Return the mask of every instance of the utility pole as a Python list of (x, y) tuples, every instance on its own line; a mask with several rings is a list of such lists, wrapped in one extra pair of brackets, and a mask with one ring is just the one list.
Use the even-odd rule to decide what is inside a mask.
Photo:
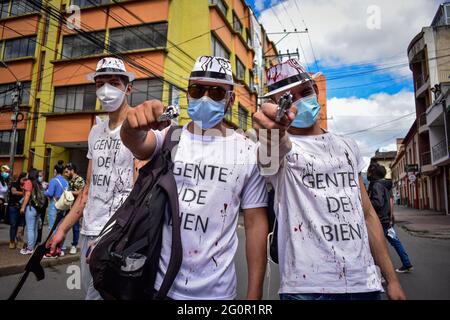
[(11, 119), (12, 123), (12, 131), (10, 149), (10, 157), (9, 164), (11, 172), (11, 176), (13, 177), (14, 171), (14, 162), (16, 151), (16, 145), (17, 129), (18, 117), (20, 112), (19, 107), (21, 103), (22, 91), (22, 85), (20, 81), (16, 81), (16, 86), (12, 95), (12, 100), (13, 106)]
[(9, 162), (10, 172), (11, 177), (14, 177), (14, 160), (16, 152), (17, 123), (19, 122), (18, 117), (19, 119), (21, 101), (22, 97), (22, 88), (23, 90), (22, 84), (13, 72), (9, 68), (5, 62), (0, 60), (0, 68), (4, 68), (8, 70), (8, 72), (16, 79), (16, 84), (14, 90), (12, 94), (12, 114), (11, 118), (12, 124), (12, 132), (10, 148), (10, 158)]

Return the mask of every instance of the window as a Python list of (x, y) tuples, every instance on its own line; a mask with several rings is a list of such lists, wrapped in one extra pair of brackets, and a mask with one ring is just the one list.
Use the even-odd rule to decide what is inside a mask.
[(65, 36), (63, 39), (63, 43), (62, 58), (75, 58), (90, 55), (99, 54), (103, 53), (105, 38), (105, 31), (98, 32), (94, 32), (88, 33), (92, 36), (99, 40), (97, 41), (103, 44), (101, 47), (94, 44), (89, 40), (85, 39), (85, 37), (81, 35), (77, 35)]
[[(15, 16), (24, 14), (37, 11), (34, 6), (30, 4), (28, 0), (12, 0), (12, 5), (11, 7), (10, 16)], [(40, 0), (39, 3), (41, 2)]]
[(245, 80), (245, 68), (242, 62), (236, 57), (236, 76), (238, 80), (246, 81)]
[(110, 30), (110, 45), (111, 50), (115, 50), (120, 52), (139, 49), (152, 48), (165, 47), (167, 40), (167, 23), (159, 23), (157, 24), (141, 25), (133, 27), (129, 27)]
[(247, 130), (247, 125), (248, 111), (243, 108), (244, 107), (239, 106), (238, 108), (238, 112), (239, 126), (241, 128), (245, 131)]
[(254, 80), (254, 76), (253, 72), (249, 69), (249, 80), (250, 90), (252, 91), (256, 91), (255, 86)]
[(55, 88), (54, 112), (68, 112), (87, 111), (91, 111), (95, 110), (96, 99), (96, 95), (95, 84), (90, 85), (72, 86)]
[(222, 13), (223, 13), (225, 17), (227, 16), (228, 8), (224, 1), (222, 0), (209, 0), (209, 4), (212, 5), (217, 5), (217, 6)]
[(6, 60), (24, 57), (30, 57), (34, 56), (35, 50), (35, 44), (36, 36), (32, 37), (27, 37), (5, 41), (4, 61)]
[(213, 34), (212, 36), (212, 40), (211, 44), (212, 48), (212, 55), (215, 56), (222, 57), (228, 59), (230, 58), (230, 56), (229, 52)]
[(33, 142), (36, 141), (37, 135), (37, 129), (39, 117), (40, 107), (40, 99), (36, 99), (35, 102), (35, 108), (33, 116), (33, 120), (32, 129), (31, 139)]
[(233, 13), (233, 29), (238, 33), (242, 34), (242, 30), (243, 30), (242, 24), (239, 19), (235, 13)]
[[(0, 85), (0, 107), (7, 106), (11, 106), (12, 104), (12, 94), (16, 85), (15, 83), (12, 83), (8, 84), (4, 84)], [(28, 105), (29, 103), (29, 93), (31, 86), (31, 82), (22, 82), (22, 98), (21, 105)]]
[[(10, 151), (12, 135), (12, 131), (0, 131), (0, 155), (9, 155)], [(25, 135), (25, 130), (17, 130), (16, 139), (16, 154), (20, 155), (23, 154), (24, 149)]]
[[(28, 0), (0, 0), (1, 18), (4, 18), (10, 16), (16, 16), (39, 11), (31, 4), (30, 4)], [(11, 8), (9, 12), (8, 11), (8, 10), (11, 4)], [(42, 2), (40, 1), (36, 1), (40, 4)]]
[(8, 12), (10, 1), (8, 0), (0, 0), (0, 7), (1, 15), (0, 17), (3, 18), (8, 16)]
[(90, 7), (102, 4), (106, 4), (111, 3), (111, 0), (71, 0), (71, 4), (74, 5), (76, 5), (82, 8), (85, 7)]
[(251, 32), (249, 28), (246, 28), (246, 37), (247, 45), (251, 47), (253, 46), (252, 40), (252, 36)]
[(42, 44), (44, 47), (47, 43), (48, 33), (50, 21), (50, 16), (51, 15), (47, 14), (45, 20), (45, 27), (43, 37)]
[(40, 91), (42, 90), (42, 85), (43, 75), (44, 71), (43, 73), (45, 62), (45, 51), (42, 51), (41, 54), (40, 59), (40, 63), (38, 71), (38, 79), (37, 90)]
[(137, 80), (133, 81), (133, 91), (130, 98), (129, 104), (132, 106), (136, 106), (142, 103), (147, 100), (153, 99), (162, 100), (163, 86), (162, 82), (157, 79), (145, 79), (143, 80)]

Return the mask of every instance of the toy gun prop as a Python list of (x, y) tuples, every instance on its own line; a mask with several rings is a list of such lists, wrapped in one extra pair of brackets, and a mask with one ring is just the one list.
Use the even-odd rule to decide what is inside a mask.
[(280, 122), (283, 117), (286, 113), (289, 108), (291, 107), (293, 98), (292, 94), (288, 91), (281, 97), (278, 103), (278, 107), (275, 120), (276, 122)]
[(178, 107), (176, 106), (170, 105), (172, 106), (168, 106), (162, 115), (161, 114), (157, 120), (158, 122), (162, 122), (170, 120), (172, 120), (178, 117), (179, 115)]

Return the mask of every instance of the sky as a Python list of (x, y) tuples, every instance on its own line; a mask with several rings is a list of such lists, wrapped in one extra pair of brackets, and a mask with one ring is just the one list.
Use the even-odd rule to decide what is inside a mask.
[(282, 35), (268, 35), (276, 44), (281, 53), (299, 51), (301, 60), (311, 72), (321, 71), (327, 78), (328, 121), (329, 131), (348, 135), (356, 140), (367, 165), (377, 149), (383, 151), (396, 150), (396, 138), (401, 138), (405, 136), (415, 119), (414, 89), (407, 56), (407, 48), (411, 41), (425, 26), (429, 26), (442, 0), (411, 0), (405, 1), (374, 0), (247, 0), (268, 33), (308, 29), (310, 33), (292, 34), (281, 40)]

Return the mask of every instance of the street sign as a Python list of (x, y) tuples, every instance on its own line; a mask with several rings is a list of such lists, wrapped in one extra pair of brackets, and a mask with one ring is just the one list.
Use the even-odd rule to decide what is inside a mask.
[(413, 183), (416, 181), (416, 176), (414, 174), (410, 174), (408, 177), (409, 181)]
[(405, 170), (406, 168), (406, 172), (417, 172), (419, 171), (418, 166), (418, 164), (407, 164)]

